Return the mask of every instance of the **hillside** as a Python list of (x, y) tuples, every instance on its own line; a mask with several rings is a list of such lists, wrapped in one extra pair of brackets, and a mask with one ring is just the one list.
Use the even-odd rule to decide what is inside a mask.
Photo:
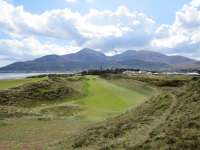
[(121, 54), (119, 54), (114, 56), (113, 59), (118, 60), (128, 60), (135, 59), (150, 62), (155, 62), (169, 64), (190, 64), (195, 63), (195, 61), (191, 59), (181, 56), (168, 56), (157, 52), (149, 51), (137, 51), (129, 50)]
[(82, 95), (83, 95), (83, 93), (81, 89), (82, 85), (81, 79), (74, 81), (67, 80), (66, 77), (58, 77), (53, 75), (49, 75), (49, 77), (44, 79), (40, 81), (40, 80), (36, 78), (35, 80), (36, 82), (24, 84), (14, 87), (0, 91), (0, 103), (1, 105), (12, 106), (21, 106), (26, 107), (30, 106), (32, 107), (39, 104), (43, 103), (43, 104), (53, 101), (51, 102), (61, 101), (67, 98), (78, 97)]
[(168, 56), (160, 53), (149, 51), (136, 51), (130, 50), (120, 54), (112, 56), (107, 56), (100, 52), (90, 49), (86, 48), (76, 53), (61, 56), (57, 55), (50, 55), (39, 58), (31, 61), (21, 62), (17, 62), (7, 66), (0, 68), (0, 72), (28, 72), (63, 71), (76, 71), (92, 69), (107, 68), (130, 68), (148, 70), (170, 70), (189, 69), (200, 68), (200, 67), (197, 61), (181, 56)]
[(21, 149), (50, 149), (50, 147), (59, 141), (65, 139), (66, 137), (74, 135), (74, 133), (80, 133), (81, 130), (94, 124), (119, 115), (128, 110), (136, 107), (157, 93), (157, 90), (146, 84), (141, 82), (132, 82), (133, 87), (131, 88), (119, 85), (104, 79), (97, 76), (63, 75), (50, 75), (46, 76), (37, 76), (32, 78), (13, 80), (6, 80), (0, 83), (0, 142), (0, 149), (6, 150)]
[[(199, 114), (200, 106), (199, 94), (200, 78), (186, 79), (181, 79), (182, 77), (177, 80), (177, 77), (171, 79), (163, 78), (138, 77), (128, 78), (129, 81), (138, 79), (143, 81), (148, 79), (149, 83), (157, 86), (163, 91), (157, 96), (152, 98), (138, 107), (117, 117), (95, 125), (86, 129), (76, 136), (70, 142), (64, 141), (61, 142), (62, 147), (70, 149), (106, 149), (118, 149), (145, 150), (151, 150), (160, 149), (165, 150), (169, 149), (176, 150), (196, 150), (200, 149), (200, 129), (200, 118)], [(176, 86), (170, 83), (177, 82), (182, 83)], [(112, 82), (116, 82), (119, 78), (114, 77)], [(70, 148), (70, 143), (72, 147)]]
[(0, 149), (12, 150), (17, 148), (20, 149), (51, 149), (55, 150), (66, 149), (78, 149), (82, 150), (105, 149), (123, 149), (148, 150), (161, 149), (165, 150), (169, 149), (178, 150), (198, 150), (200, 141), (199, 132), (200, 126), (199, 113), (200, 115), (199, 94), (200, 78), (180, 75), (150, 75), (128, 76), (120, 74), (105, 74), (101, 76), (59, 75), (37, 76), (38, 77), (16, 80), (6, 80), (0, 83), (0, 133)]

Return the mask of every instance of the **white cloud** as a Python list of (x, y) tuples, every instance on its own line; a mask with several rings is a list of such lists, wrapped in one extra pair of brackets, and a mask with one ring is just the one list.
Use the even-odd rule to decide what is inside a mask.
[(80, 18), (80, 14), (71, 12), (69, 9), (47, 11), (39, 15), (33, 14), (26, 12), (22, 6), (15, 7), (8, 3), (4, 1), (0, 0), (0, 21), (1, 31), (10, 35), (14, 37), (22, 37), (37, 36), (41, 36), (51, 38), (57, 38), (75, 42), (80, 43), (84, 41), (84, 39), (76, 28), (76, 23), (79, 18)]
[(91, 39), (97, 38), (97, 39), (111, 36), (118, 37), (122, 36), (122, 38), (125, 33), (127, 35), (130, 31), (130, 33), (136, 36), (141, 33), (143, 35), (147, 34), (149, 36), (152, 32), (152, 26), (154, 25), (154, 21), (143, 14), (138, 12), (131, 12), (125, 7), (121, 6), (115, 11), (106, 11), (91, 10), (88, 14), (82, 15), (80, 13), (74, 12), (68, 9), (56, 10), (48, 11), (43, 13), (39, 15), (32, 14), (24, 10), (22, 6), (14, 7), (6, 2), (0, 0), (0, 14), (2, 14), (0, 17), (0, 23), (2, 32), (4, 32), (16, 37), (39, 36), (47, 37), (52, 38), (64, 39), (69, 42), (75, 42), (79, 45), (83, 45), (87, 41)]
[(126, 49), (135, 47), (140, 48), (146, 46), (151, 40), (153, 36), (155, 23), (152, 19), (141, 13), (137, 12), (132, 12), (125, 7), (121, 6), (115, 11), (103, 11), (91, 10), (88, 14), (83, 17), (82, 22), (80, 22), (80, 30), (83, 35), (84, 35), (91, 40), (86, 41), (84, 45), (87, 47), (89, 47), (101, 49), (105, 51), (110, 51), (116, 49), (122, 49), (126, 50)]
[(177, 53), (187, 55), (191, 57), (196, 57), (200, 58), (200, 1), (198, 0), (193, 0), (192, 2), (188, 4), (183, 6), (183, 8), (176, 13), (176, 18), (173, 24), (171, 25), (162, 25), (157, 29), (156, 33), (156, 37), (152, 42), (152, 47), (154, 47), (158, 49), (158, 50), (162, 50), (162, 48), (165, 52), (172, 53)]
[(30, 60), (44, 55), (55, 54), (61, 55), (69, 53), (78, 51), (80, 48), (81, 47), (73, 46), (59, 46), (59, 45), (46, 42), (47, 43), (42, 43), (34, 38), (26, 38), (28, 39), (14, 40), (10, 39), (6, 39), (0, 40), (0, 58), (5, 61), (6, 60), (9, 62), (26, 60)]
[[(8, 47), (0, 49), (0, 55), (8, 53), (16, 57), (20, 56), (20, 59), (38, 56), (39, 50), (41, 54), (58, 53), (58, 49), (65, 52), (65, 47), (86, 47), (102, 49), (107, 49), (106, 52), (108, 52), (117, 49), (137, 47), (144, 47), (151, 41), (155, 22), (150, 18), (142, 13), (131, 11), (123, 6), (119, 7), (116, 11), (104, 10), (105, 11), (91, 10), (85, 14), (81, 14), (78, 12), (73, 12), (69, 9), (60, 9), (48, 11), (38, 14), (33, 14), (24, 10), (23, 6), (14, 6), (10, 3), (0, 0), (0, 34), (2, 33), (6, 34), (11, 38), (1, 40), (0, 46), (5, 45)], [(66, 44), (59, 45), (59, 40)], [(7, 52), (4, 52), (6, 48)]]

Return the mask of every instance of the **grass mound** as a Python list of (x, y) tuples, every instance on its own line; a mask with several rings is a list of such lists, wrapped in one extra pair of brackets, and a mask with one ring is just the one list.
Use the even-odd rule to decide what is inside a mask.
[(150, 137), (143, 143), (145, 144), (141, 144), (135, 147), (135, 149), (156, 149), (160, 148), (165, 149), (169, 149), (196, 150), (200, 149), (200, 80), (196, 80), (198, 81), (192, 81), (188, 86), (184, 88), (182, 92), (178, 93), (177, 96), (178, 97), (176, 106), (175, 106), (166, 120), (156, 129), (152, 132)]
[(40, 114), (35, 114), (30, 112), (23, 109), (18, 108), (13, 106), (1, 106), (0, 104), (0, 120), (2, 120), (10, 118), (19, 118), (27, 116), (37, 116)]
[[(13, 88), (6, 90), (4, 90), (0, 91), (0, 104), (3, 105), (13, 105), (30, 106), (34, 106), (38, 103), (53, 101), (63, 99), (69, 97), (78, 96), (82, 94), (81, 91), (81, 87), (76, 85), (81, 84), (81, 81), (77, 80), (75, 81), (71, 81), (71, 79), (65, 78), (60, 78), (53, 76), (45, 80), (38, 82), (23, 85)], [(74, 83), (76, 87), (75, 89), (73, 86)]]
[(42, 77), (38, 78), (34, 77), (36, 78), (31, 78), (19, 79), (11, 80), (13, 79), (9, 80), (0, 80), (0, 90), (4, 90), (15, 87), (21, 86), (25, 84), (33, 83), (41, 81), (47, 79), (47, 77)]
[(102, 76), (103, 78), (112, 80), (113, 79), (122, 79), (126, 78), (127, 79), (140, 81), (146, 83), (148, 83), (155, 86), (162, 87), (166, 86), (169, 87), (179, 87), (183, 86), (183, 85), (191, 80), (191, 77), (187, 76), (175, 75), (143, 75), (145, 74), (137, 75), (133, 75), (131, 76), (119, 74), (118, 75), (114, 74), (113, 75), (107, 74), (109, 75), (104, 75)]
[(42, 109), (40, 112), (43, 114), (52, 114), (58, 116), (63, 116), (65, 117), (72, 116), (78, 113), (83, 110), (83, 109), (78, 106), (73, 106), (67, 105), (69, 106), (60, 106), (49, 108)]

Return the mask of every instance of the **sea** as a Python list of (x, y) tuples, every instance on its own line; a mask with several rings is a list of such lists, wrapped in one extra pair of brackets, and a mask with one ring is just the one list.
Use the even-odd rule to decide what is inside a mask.
[(46, 74), (69, 74), (72, 72), (57, 73), (50, 73), (44, 72), (46, 73), (0, 73), (0, 80), (16, 79), (20, 79), (32, 76), (34, 76)]

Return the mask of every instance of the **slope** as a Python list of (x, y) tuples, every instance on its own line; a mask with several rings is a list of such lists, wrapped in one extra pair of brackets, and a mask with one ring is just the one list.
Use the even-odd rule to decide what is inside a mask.
[[(197, 76), (192, 79), (185, 77), (187, 78), (181, 76), (179, 77), (181, 81), (185, 80), (184, 84), (180, 85), (170, 84), (173, 82), (168, 82), (165, 75), (165, 77), (163, 80), (164, 84), (161, 84), (163, 76), (158, 80), (153, 77), (151, 83), (159, 87), (163, 91), (157, 96), (144, 103), (135, 109), (132, 110), (115, 118), (106, 121), (92, 126), (83, 131), (83, 132), (70, 141), (71, 145), (71, 149), (99, 149), (103, 150), (114, 149), (119, 150), (123, 149), (138, 150), (153, 150), (157, 149), (168, 150), (168, 149), (177, 150), (181, 149), (184, 150), (198, 150), (200, 141), (200, 131), (199, 133), (200, 125), (200, 111), (199, 88), (200, 84), (200, 80)], [(66, 147), (70, 148), (69, 143), (65, 141), (66, 143)], [(175, 83), (177, 82), (177, 77), (167, 77), (170, 78), (176, 78)], [(149, 77), (149, 82), (151, 79)]]
[(133, 90), (123, 87), (117, 85), (107, 81), (98, 77), (89, 77), (88, 85), (88, 92), (87, 96), (72, 102), (75, 104), (79, 105), (83, 107), (85, 111), (83, 112), (82, 112), (81, 116), (85, 118), (94, 120), (105, 119), (107, 115), (108, 116), (112, 116), (115, 115), (115, 116), (128, 109), (135, 107), (144, 102), (147, 98), (151, 97), (154, 93), (153, 89), (149, 88), (145, 89), (146, 93), (141, 89), (140, 88), (141, 85), (137, 85), (135, 90)]
[[(101, 121), (111, 118), (139, 105), (153, 95), (155, 91), (151, 86), (138, 82), (131, 88), (124, 86), (118, 85), (114, 83), (96, 76), (71, 76), (73, 77), (56, 75), (52, 78), (47, 80), (35, 83), (31, 83), (26, 85), (22, 85), (9, 90), (22, 89), (26, 91), (26, 87), (43, 83), (52, 83), (51, 86), (41, 87), (37, 88), (39, 91), (33, 91), (35, 95), (44, 97), (43, 92), (50, 93), (57, 90), (60, 85), (62, 88), (64, 83), (66, 87), (72, 88), (76, 91), (79, 91), (83, 94), (79, 95), (75, 92), (76, 97), (73, 96), (73, 90), (71, 95), (65, 94), (55, 99), (47, 99), (46, 101), (42, 99), (35, 101), (40, 103), (36, 105), (32, 96), (30, 100), (25, 101), (27, 107), (21, 107), (24, 105), (6, 105), (5, 101), (0, 107), (0, 149), (46, 149), (58, 141), (62, 140), (69, 136), (70, 137), (76, 133), (80, 133), (83, 129)], [(19, 103), (24, 102), (24, 100), (18, 99)], [(31, 103), (31, 107), (27, 105)]]

